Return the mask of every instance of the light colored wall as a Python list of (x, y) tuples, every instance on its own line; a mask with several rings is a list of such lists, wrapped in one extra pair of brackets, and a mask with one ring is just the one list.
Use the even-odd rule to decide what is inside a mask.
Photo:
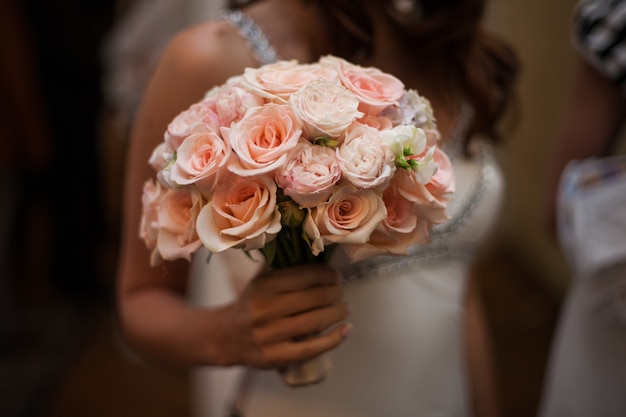
[(558, 293), (562, 293), (568, 281), (564, 262), (557, 247), (548, 237), (542, 226), (540, 214), (541, 193), (546, 171), (547, 158), (559, 114), (565, 95), (565, 88), (571, 76), (574, 55), (570, 35), (570, 23), (575, 0), (492, 0), (488, 15), (489, 25), (512, 43), (519, 53), (523, 65), (520, 88), (520, 111), (515, 131), (499, 151), (498, 156), (502, 164), (508, 183), (508, 195), (505, 213), (497, 239), (502, 243), (513, 246), (516, 252), (548, 287)]

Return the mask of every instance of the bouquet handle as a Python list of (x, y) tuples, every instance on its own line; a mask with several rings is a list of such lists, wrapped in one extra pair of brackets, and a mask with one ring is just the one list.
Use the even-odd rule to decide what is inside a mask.
[(293, 387), (305, 386), (318, 383), (324, 380), (326, 376), (331, 372), (333, 367), (329, 352), (326, 352), (322, 354), (307, 360), (290, 364), (278, 371), (286, 384)]

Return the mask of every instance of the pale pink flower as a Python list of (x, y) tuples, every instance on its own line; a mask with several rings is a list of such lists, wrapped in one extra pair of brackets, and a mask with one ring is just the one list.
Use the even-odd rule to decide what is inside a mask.
[(169, 178), (178, 186), (183, 186), (195, 184), (204, 195), (208, 195), (215, 182), (218, 173), (222, 167), (224, 167), (230, 156), (231, 152), (230, 146), (215, 131), (207, 131), (200, 133), (194, 133), (190, 135), (182, 142), (177, 151), (175, 162), (171, 165)]
[(305, 135), (310, 141), (318, 137), (339, 138), (343, 132), (353, 121), (364, 115), (358, 110), (359, 102), (356, 96), (340, 85), (336, 83), (323, 80), (317, 80), (309, 83), (293, 94), (289, 99), (289, 103), (294, 113), (304, 129)]
[(358, 188), (370, 188), (383, 187), (389, 182), (395, 171), (394, 156), (390, 148), (384, 144), (379, 135), (379, 131), (369, 126), (360, 124), (353, 124), (346, 133), (343, 144), (337, 148), (337, 155), (344, 178)]
[(286, 195), (290, 197), (302, 207), (313, 207), (328, 199), (332, 191), (332, 187), (341, 179), (341, 170), (334, 150), (325, 146), (315, 145), (304, 139), (301, 139), (287, 162), (276, 174), (276, 182)]
[(161, 257), (166, 260), (172, 260), (180, 258), (191, 260), (191, 256), (201, 245), (195, 226), (198, 216), (203, 205), (203, 199), (199, 192), (191, 187), (184, 189), (168, 189), (159, 201), (158, 214), (159, 228), (156, 249)]
[(193, 104), (186, 110), (178, 114), (169, 124), (165, 133), (165, 141), (169, 149), (176, 150), (182, 141), (189, 135), (198, 129), (201, 131), (210, 130), (219, 131), (220, 123), (219, 117), (215, 110), (213, 100), (205, 100)]
[(410, 199), (415, 202), (415, 210), (419, 218), (433, 224), (443, 223), (449, 219), (447, 211), (447, 205), (454, 191), (455, 183), (455, 178), (452, 165), (446, 154), (437, 147), (433, 154), (433, 158), (438, 167), (437, 172), (428, 183), (423, 184), (418, 180), (415, 171), (410, 171), (410, 175), (406, 186), (401, 189), (406, 198)]
[(337, 57), (326, 56), (321, 59), (321, 63), (327, 63), (336, 67), (338, 71), (340, 81), (345, 87), (356, 95), (360, 102), (359, 110), (370, 115), (378, 115), (387, 107), (398, 104), (404, 93), (404, 84), (397, 78), (374, 67), (363, 67), (359, 66)]
[(240, 87), (233, 82), (225, 84), (219, 88), (212, 90), (211, 94), (207, 95), (206, 99), (213, 102), (214, 109), (219, 119), (220, 126), (227, 127), (241, 119), (250, 108), (261, 106), (265, 102), (263, 98)]
[(165, 168), (173, 159), (174, 151), (168, 147), (165, 142), (161, 142), (160, 144), (155, 147), (149, 159), (149, 164), (155, 171), (159, 171)]
[(389, 118), (392, 122), (394, 126), (403, 125), (410, 125), (427, 130), (437, 131), (436, 120), (429, 100), (419, 94), (414, 90), (408, 90), (404, 92), (397, 105), (387, 107), (380, 115)]
[(317, 256), (323, 251), (325, 246), (332, 243), (351, 244), (365, 244), (369, 239), (371, 234), (380, 222), (384, 220), (387, 216), (385, 205), (380, 195), (371, 189), (358, 189), (347, 182), (335, 189), (328, 201), (320, 204), (315, 208), (311, 209), (303, 224), (304, 231), (312, 242), (312, 253)]
[(433, 158), (438, 167), (436, 174), (432, 178), (430, 182), (426, 184), (426, 187), (435, 198), (443, 202), (449, 202), (455, 192), (456, 176), (451, 162), (447, 154), (438, 147), (434, 150)]
[(264, 98), (269, 101), (284, 104), (288, 101), (290, 95), (294, 93), (304, 86), (313, 81), (320, 80), (324, 80), (336, 82), (338, 76), (336, 70), (331, 67), (318, 64), (320, 63), (300, 64), (294, 60), (288, 61), (280, 61), (257, 68), (246, 68), (239, 82), (241, 86), (247, 90)]
[(142, 213), (139, 228), (139, 236), (144, 242), (147, 248), (152, 249), (156, 247), (159, 227), (158, 216), (158, 209), (161, 199), (165, 192), (165, 190), (161, 185), (161, 184), (150, 179), (145, 182), (142, 191), (141, 202), (142, 200)]
[(272, 173), (286, 162), (289, 153), (297, 144), (302, 132), (298, 123), (289, 107), (275, 104), (267, 104), (261, 107), (251, 108), (239, 122), (235, 123), (229, 128), (222, 128), (222, 134), (229, 142), (234, 153), (228, 163), (228, 169), (232, 172), (243, 176), (247, 176)]
[(430, 181), (437, 169), (437, 165), (432, 157), (435, 149), (435, 145), (429, 145), (429, 140), (425, 131), (412, 125), (401, 125), (389, 130), (381, 131), (380, 134), (381, 139), (392, 151), (394, 155), (395, 165), (400, 168), (411, 169), (416, 172), (416, 177), (421, 184), (425, 184)]
[(281, 229), (281, 218), (276, 201), (276, 185), (272, 179), (264, 176), (252, 177), (242, 177), (233, 176), (225, 178), (216, 185), (210, 201), (204, 206), (197, 220), (197, 226), (199, 237), (206, 248), (211, 252), (220, 252), (232, 247), (248, 250), (263, 248)]

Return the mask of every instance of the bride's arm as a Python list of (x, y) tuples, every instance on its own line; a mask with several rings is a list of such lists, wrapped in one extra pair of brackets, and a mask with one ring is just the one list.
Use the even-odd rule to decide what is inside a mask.
[(194, 308), (187, 303), (186, 292), (189, 269), (188, 261), (165, 262), (155, 267), (149, 265), (150, 254), (137, 234), (142, 210), (141, 195), (144, 182), (155, 175), (148, 162), (152, 149), (161, 142), (168, 123), (180, 112), (202, 98), (204, 91), (255, 64), (244, 42), (229, 26), (213, 23), (193, 28), (176, 37), (167, 48), (146, 92), (136, 119), (129, 148), (126, 168), (118, 290), (119, 316), (124, 337), (137, 352), (148, 359), (180, 365), (226, 365), (241, 364), (259, 367), (272, 367), (315, 356), (338, 345), (347, 332), (346, 325), (337, 326), (326, 335), (296, 343), (291, 342), (292, 338), (306, 332), (318, 332), (338, 323), (346, 317), (347, 307), (340, 302), (341, 290), (335, 273), (326, 266), (302, 267), (297, 271), (298, 279), (293, 279), (294, 270), (287, 270), (257, 278), (234, 303), (211, 309)]

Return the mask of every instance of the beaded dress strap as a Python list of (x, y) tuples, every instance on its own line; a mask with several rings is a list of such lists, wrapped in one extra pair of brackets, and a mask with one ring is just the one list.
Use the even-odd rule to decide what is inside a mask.
[(230, 10), (226, 9), (218, 12), (214, 19), (224, 21), (232, 25), (238, 29), (241, 35), (248, 43), (255, 57), (261, 65), (269, 64), (275, 62), (280, 59), (276, 51), (262, 29), (249, 17), (244, 13), (238, 10)]

